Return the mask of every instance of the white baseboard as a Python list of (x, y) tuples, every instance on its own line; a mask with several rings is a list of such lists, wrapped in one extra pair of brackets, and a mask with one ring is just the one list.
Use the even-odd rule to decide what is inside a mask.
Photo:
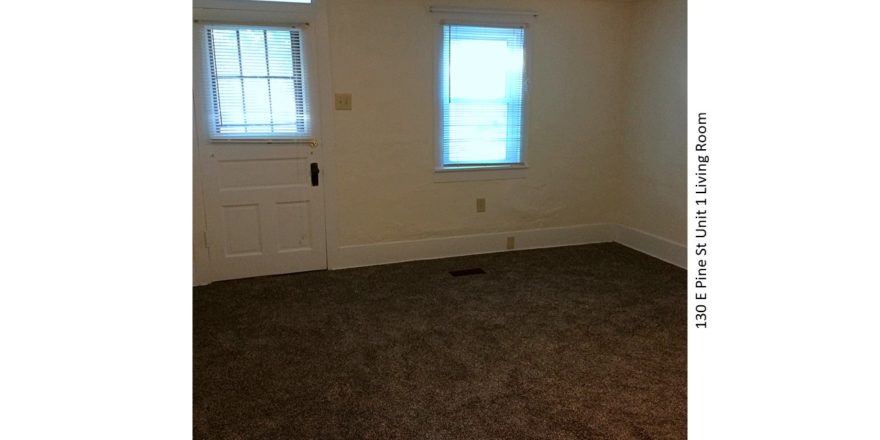
[[(617, 224), (591, 224), (574, 226), (467, 235), (427, 239), (389, 242), (360, 245), (342, 246), (329, 265), (329, 269), (340, 269), (424, 260), (509, 251), (506, 247), (508, 237), (515, 237), (515, 250), (547, 248), (609, 242), (615, 242), (685, 269), (687, 264), (686, 246), (644, 231)], [(210, 284), (206, 280), (196, 278), (194, 285)]]
[(330, 269), (339, 269), (386, 264), (410, 261), (435, 259), (506, 251), (507, 237), (515, 237), (515, 250), (533, 249), (588, 244), (614, 241), (617, 231), (617, 224), (592, 224), (573, 226), (457, 236), (428, 239), (401, 241), (339, 247), (336, 262), (330, 262)]
[(641, 230), (622, 225), (614, 225), (615, 231), (613, 241), (687, 270), (687, 251), (685, 245), (667, 239)]

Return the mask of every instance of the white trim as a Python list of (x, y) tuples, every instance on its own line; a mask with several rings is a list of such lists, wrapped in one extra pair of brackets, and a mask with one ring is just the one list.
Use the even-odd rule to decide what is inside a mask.
[(246, 13), (257, 12), (264, 12), (304, 14), (308, 14), (317, 6), (323, 6), (324, 0), (314, 0), (310, 3), (274, 2), (270, 2), (246, 0), (193, 0), (192, 4), (194, 9), (208, 9), (236, 11), (242, 11)]
[(338, 259), (330, 266), (331, 270), (396, 263), (492, 253), (508, 251), (506, 244), (507, 237), (515, 236), (516, 244), (515, 250), (536, 249), (610, 242), (615, 242), (640, 252), (685, 269), (687, 263), (686, 246), (641, 230), (617, 224), (588, 224), (574, 226), (467, 235), (415, 240), (387, 242), (361, 245), (342, 246), (338, 250)]
[(241, 138), (226, 138), (212, 138), (208, 140), (213, 143), (224, 143), (245, 144), (249, 143), (264, 144), (309, 144), (313, 147), (317, 147), (318, 143), (314, 138), (303, 138), (299, 139), (295, 138), (261, 138), (257, 137)]
[[(279, 29), (293, 29), (304, 30), (308, 28), (310, 24), (306, 22), (295, 23), (286, 21), (272, 22), (261, 21), (259, 25), (250, 25), (244, 24), (250, 27), (257, 28), (261, 27), (268, 30)], [(219, 21), (214, 20), (208, 21), (198, 19), (194, 19), (192, 23), (206, 25), (214, 27), (227, 27), (233, 28), (243, 25), (243, 23), (236, 21), (227, 21), (223, 20)], [(227, 11), (230, 9), (216, 8), (199, 8), (198, 11), (209, 11), (213, 9)], [(247, 12), (249, 10), (238, 10)]]
[[(202, 182), (202, 163), (200, 152), (198, 133), (198, 118), (194, 111), (193, 124), (193, 196), (193, 208), (192, 212), (193, 218), (192, 242), (193, 248), (193, 286), (208, 285), (212, 280), (209, 250), (208, 250), (205, 200)], [(193, 100), (193, 110), (197, 106), (194, 95)]]
[[(236, 9), (225, 7), (193, 7), (193, 21), (197, 24), (213, 23), (232, 24), (242, 24), (258, 26), (273, 26), (294, 27), (299, 26), (303, 29), (311, 27), (311, 23), (315, 18), (316, 10), (311, 8), (290, 8), (296, 4), (283, 3), (282, 10), (267, 8), (242, 8)], [(252, 2), (253, 6), (257, 6), (258, 2)]]
[(467, 167), (435, 169), (433, 178), (434, 182), (483, 181), (490, 180), (521, 179), (527, 177), (527, 167), (523, 165), (518, 165), (514, 166), (501, 166)]
[(597, 243), (613, 241), (616, 224), (590, 224), (575, 226), (468, 235), (416, 240), (388, 242), (362, 245), (343, 246), (339, 248), (339, 258), (330, 269), (338, 269), (396, 263), (410, 261), (435, 259), (506, 251), (507, 237), (515, 237), (516, 246), (514, 250), (533, 249)]
[(532, 23), (538, 15), (537, 11), (519, 10), (473, 9), (456, 7), (430, 6), (428, 11), (440, 20), (479, 20), (484, 23), (506, 23), (512, 21), (520, 22), (524, 24)]
[(622, 225), (614, 225), (614, 241), (645, 254), (649, 255), (687, 270), (687, 254), (686, 245), (634, 228)]
[(322, 165), (321, 182), (323, 186), (326, 251), (328, 268), (333, 267), (338, 259), (339, 246), (337, 198), (336, 189), (335, 130), (335, 111), (334, 106), (326, 103), (332, 103), (334, 99), (334, 89), (332, 84), (331, 59), (331, 49), (328, 18), (324, 0), (312, 0), (315, 10), (313, 34), (317, 48), (313, 63), (317, 69), (318, 88), (317, 95), (320, 102), (325, 104), (319, 106), (319, 122), (322, 139), (317, 148), (321, 150)]

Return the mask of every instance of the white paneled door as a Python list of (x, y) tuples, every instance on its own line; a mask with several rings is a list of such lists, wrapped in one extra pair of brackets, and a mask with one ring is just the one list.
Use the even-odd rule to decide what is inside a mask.
[(313, 115), (318, 114), (307, 99), (314, 89), (314, 77), (307, 65), (308, 53), (305, 32), (297, 29), (202, 24), (195, 27), (195, 61), (194, 66), (196, 139), (205, 209), (206, 242), (209, 252), (211, 281), (324, 269), (327, 269), (323, 187), (317, 125)]
[(210, 151), (207, 165), (213, 169), (205, 188), (208, 241), (213, 278), (219, 280), (323, 269), (327, 268), (322, 186), (317, 151), (308, 144), (203, 144), (202, 147)]

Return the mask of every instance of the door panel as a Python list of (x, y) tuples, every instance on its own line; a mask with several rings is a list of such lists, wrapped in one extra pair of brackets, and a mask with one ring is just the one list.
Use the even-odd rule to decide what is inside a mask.
[(237, 257), (257, 255), (263, 255), (263, 239), (261, 234), (259, 205), (254, 204), (250, 205), (239, 205), (223, 206), (223, 221), (226, 226), (226, 235), (224, 243), (224, 257)]
[(292, 252), (311, 248), (312, 236), (312, 232), (309, 227), (309, 207), (308, 203), (300, 202), (283, 202), (276, 204), (276, 215), (279, 230), (286, 230), (290, 232), (279, 237), (279, 252)]
[(326, 269), (326, 249), (321, 185), (311, 186), (310, 163), (317, 163), (317, 150), (308, 144), (245, 144), (217, 143), (203, 146), (212, 153), (207, 156), (214, 169), (213, 185), (208, 185), (208, 225), (211, 261), (216, 279), (228, 279), (322, 269)]
[(282, 186), (305, 185), (308, 180), (308, 160), (301, 158), (293, 159), (229, 160), (219, 162), (220, 170), (220, 190), (228, 190)]

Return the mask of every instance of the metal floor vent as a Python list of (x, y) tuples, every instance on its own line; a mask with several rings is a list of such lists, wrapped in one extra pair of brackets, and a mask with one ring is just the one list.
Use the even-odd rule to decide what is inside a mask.
[(485, 274), (486, 273), (483, 269), (479, 268), (470, 268), (472, 269), (467, 269), (450, 271), (450, 274), (455, 277), (462, 276), (481, 274)]

